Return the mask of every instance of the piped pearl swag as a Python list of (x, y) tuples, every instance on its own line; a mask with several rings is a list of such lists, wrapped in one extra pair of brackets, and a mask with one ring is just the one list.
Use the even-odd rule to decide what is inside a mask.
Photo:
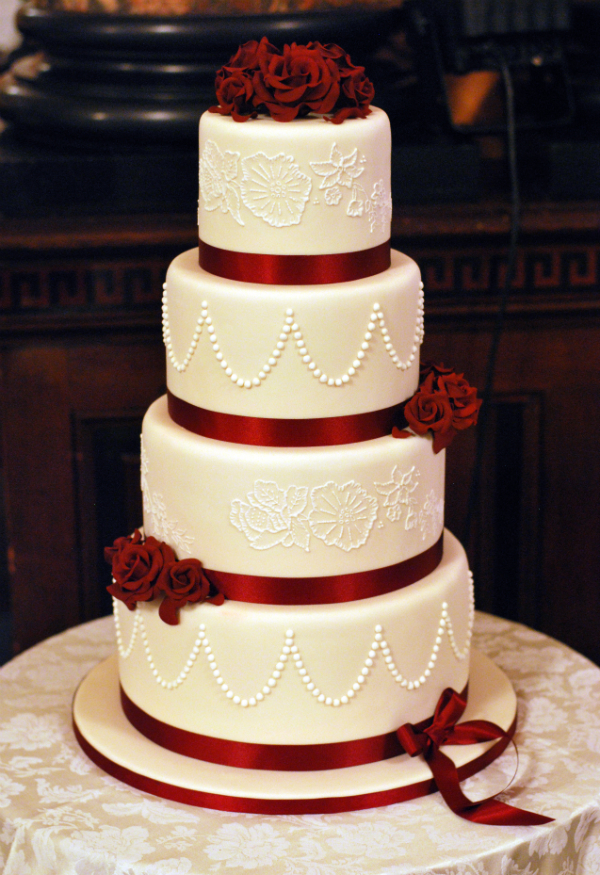
[(258, 688), (253, 696), (240, 696), (222, 676), (208, 636), (206, 624), (200, 623), (197, 635), (187, 659), (178, 675), (170, 679), (164, 678), (156, 665), (142, 611), (136, 607), (130, 641), (125, 646), (120, 624), (118, 603), (113, 600), (118, 649), (122, 658), (127, 659), (132, 651), (139, 631), (149, 667), (158, 685), (168, 690), (176, 689), (187, 679), (201, 652), (206, 660), (217, 685), (230, 702), (243, 708), (256, 706), (273, 692), (287, 666), (292, 665), (298, 673), (307, 692), (311, 694), (317, 703), (327, 706), (338, 707), (349, 704), (362, 689), (378, 658), (382, 660), (393, 679), (399, 686), (409, 691), (416, 690), (425, 684), (434, 672), (444, 635), (448, 637), (455, 658), (460, 662), (468, 658), (474, 615), (473, 580), (470, 574), (470, 603), (468, 627), (463, 648), (458, 647), (447, 602), (442, 603), (438, 624), (426, 665), (421, 672), (411, 678), (404, 675), (397, 664), (391, 648), (385, 638), (382, 625), (377, 624), (366, 656), (355, 680), (343, 694), (324, 692), (315, 682), (305, 664), (292, 628), (285, 632), (283, 645), (270, 675)]
[(404, 372), (412, 367), (416, 359), (418, 350), (424, 336), (424, 299), (423, 286), (421, 282), (413, 339), (410, 352), (405, 359), (401, 359), (391, 338), (380, 304), (374, 302), (360, 346), (355, 353), (351, 364), (342, 375), (332, 376), (320, 368), (310, 352), (303, 332), (291, 307), (286, 309), (281, 331), (270, 355), (254, 376), (241, 376), (224, 356), (209, 310), (208, 301), (202, 301), (200, 314), (196, 321), (190, 342), (183, 358), (179, 358), (175, 352), (169, 321), (169, 309), (167, 283), (165, 282), (162, 307), (163, 337), (169, 361), (178, 373), (184, 373), (188, 368), (199, 344), (204, 326), (218, 364), (233, 383), (241, 388), (250, 389), (260, 386), (267, 378), (288, 346), (294, 345), (309, 373), (322, 384), (332, 387), (341, 387), (348, 383), (363, 365), (363, 360), (369, 351), (376, 332), (380, 332), (387, 352), (395, 368)]

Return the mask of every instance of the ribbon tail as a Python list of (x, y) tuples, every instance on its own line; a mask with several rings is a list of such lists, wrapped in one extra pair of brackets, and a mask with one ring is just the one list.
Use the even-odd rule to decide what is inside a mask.
[(540, 825), (550, 823), (553, 819), (524, 809), (520, 809), (497, 800), (494, 796), (489, 797), (478, 802), (474, 802), (467, 798), (461, 789), (458, 772), (452, 760), (436, 747), (427, 760), (430, 767), (438, 789), (446, 803), (454, 813), (469, 821), (479, 823), (491, 825), (508, 825), (525, 826)]

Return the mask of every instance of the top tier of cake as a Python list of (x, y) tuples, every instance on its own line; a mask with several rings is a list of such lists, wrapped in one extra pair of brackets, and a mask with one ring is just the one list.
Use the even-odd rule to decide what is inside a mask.
[(366, 118), (348, 119), (338, 126), (319, 116), (301, 118), (288, 125), (264, 116), (241, 124), (228, 116), (204, 112), (200, 122), (200, 177), (199, 228), (200, 242), (227, 252), (296, 256), (354, 253), (385, 246), (389, 242), (391, 221), (391, 137), (388, 117), (382, 110), (374, 108)]

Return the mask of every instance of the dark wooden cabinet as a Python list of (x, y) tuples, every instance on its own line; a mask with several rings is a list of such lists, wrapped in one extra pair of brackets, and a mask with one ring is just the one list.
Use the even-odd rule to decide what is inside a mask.
[[(0, 274), (1, 404), (2, 463), (7, 552), (16, 652), (49, 635), (109, 610), (102, 546), (140, 522), (139, 471), (139, 428), (145, 408), (164, 391), (165, 369), (160, 329), (160, 296), (168, 260), (196, 243), (193, 215), (86, 218), (3, 222)], [(448, 527), (465, 540), (476, 578), (478, 607), (523, 621), (555, 636), (600, 662), (600, 455), (597, 448), (600, 429), (600, 204), (527, 204), (524, 209), (516, 271), (499, 344), (495, 380), (485, 422), (477, 491), (469, 533), (464, 530), (476, 456), (475, 430), (458, 438), (449, 449), (446, 494)], [(483, 386), (505, 269), (510, 210), (503, 201), (479, 204), (405, 208), (394, 217), (395, 245), (416, 258), (423, 271), (426, 294), (426, 334), (422, 357), (442, 360), (465, 373), (472, 384)]]

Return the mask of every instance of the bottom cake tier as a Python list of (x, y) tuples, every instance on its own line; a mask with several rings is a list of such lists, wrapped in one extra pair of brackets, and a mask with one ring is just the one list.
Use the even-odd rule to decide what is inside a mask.
[[(286, 748), (287, 769), (310, 769), (327, 757), (321, 746), (349, 743), (366, 748), (360, 759), (364, 762), (391, 755), (389, 745), (398, 727), (407, 722), (417, 723), (432, 717), (441, 692), (449, 687), (461, 693), (469, 680), (469, 653), (473, 619), (473, 587), (465, 552), (455, 537), (445, 531), (442, 560), (435, 570), (420, 580), (394, 592), (350, 602), (321, 605), (267, 605), (227, 601), (219, 606), (206, 603), (187, 606), (180, 611), (178, 626), (167, 625), (159, 617), (159, 601), (139, 602), (133, 612), (120, 602), (114, 602), (121, 685), (127, 716), (144, 734), (172, 750), (226, 765), (260, 761), (262, 768), (281, 767), (280, 745)], [(294, 761), (293, 746), (298, 746), (298, 766)]]
[[(164, 749), (142, 735), (129, 723), (121, 708), (117, 659), (115, 655), (93, 669), (80, 685), (74, 700), (73, 714), (75, 733), (82, 748), (95, 763), (109, 774), (138, 789), (173, 801), (221, 810), (265, 814), (331, 813), (364, 809), (408, 800), (436, 791), (428, 764), (420, 757), (412, 758), (405, 754), (371, 764), (319, 771), (283, 772), (230, 767), (204, 762)], [(497, 724), (511, 736), (515, 730), (516, 698), (509, 679), (486, 657), (474, 649), (471, 653), (469, 699), (463, 720), (485, 719)], [(456, 764), (460, 781), (478, 772), (500, 755), (509, 741), (503, 741), (444, 747), (444, 751)]]

